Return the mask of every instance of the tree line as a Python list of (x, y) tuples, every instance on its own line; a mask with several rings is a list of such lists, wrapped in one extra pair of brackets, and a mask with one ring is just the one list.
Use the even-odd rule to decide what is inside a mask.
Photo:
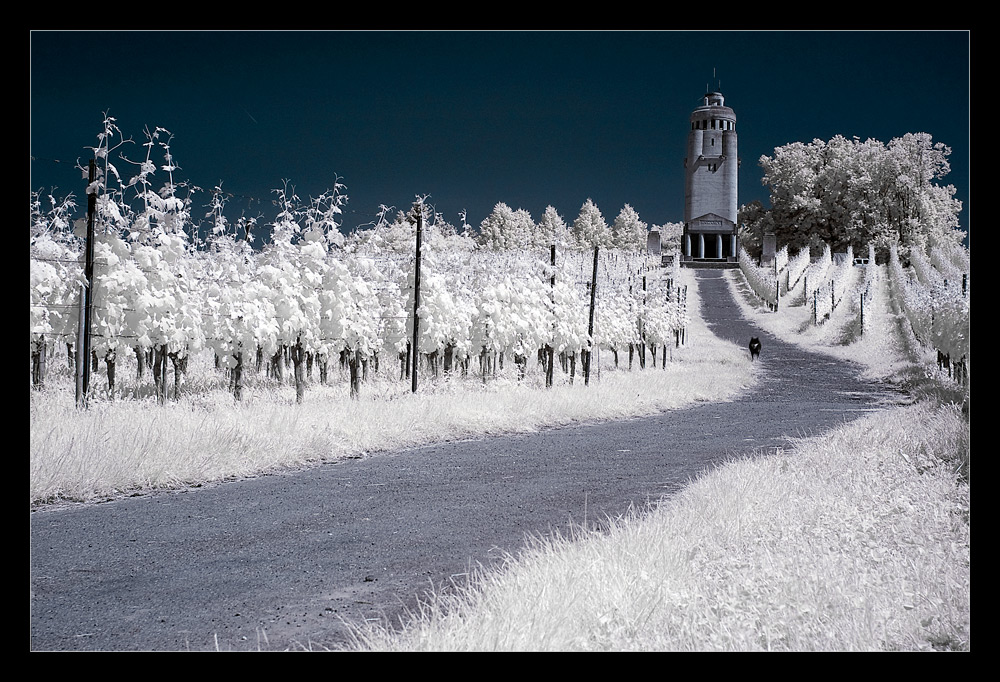
[(955, 198), (955, 186), (938, 184), (950, 171), (950, 148), (925, 133), (909, 133), (886, 144), (874, 139), (847, 138), (839, 135), (829, 141), (795, 142), (776, 148), (773, 155), (760, 157), (759, 164), (763, 171), (762, 183), (770, 188), (770, 209), (757, 200), (741, 208), (742, 244), (759, 255), (763, 234), (774, 233), (778, 244), (796, 251), (808, 246), (821, 251), (827, 243), (836, 252), (844, 252), (850, 245), (855, 253), (865, 253), (871, 244), (880, 263), (888, 262), (890, 249), (897, 246), (900, 257), (906, 260), (912, 248), (925, 253), (930, 246), (960, 244), (965, 236), (958, 219), (963, 204)]

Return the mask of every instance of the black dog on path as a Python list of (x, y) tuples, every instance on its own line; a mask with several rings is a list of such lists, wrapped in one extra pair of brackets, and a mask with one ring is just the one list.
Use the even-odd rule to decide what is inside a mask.
[(749, 348), (751, 356), (752, 361), (759, 357), (761, 349), (761, 344), (758, 337), (752, 337), (749, 344)]

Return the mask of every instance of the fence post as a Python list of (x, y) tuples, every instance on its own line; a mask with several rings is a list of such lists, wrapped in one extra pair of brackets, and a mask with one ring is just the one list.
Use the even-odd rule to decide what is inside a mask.
[[(686, 315), (686, 311), (687, 303), (686, 305), (687, 297), (687, 285), (685, 284), (683, 288), (683, 311)], [(681, 343), (686, 346), (686, 326), (682, 327), (681, 338)]]
[(862, 337), (864, 333), (864, 307), (865, 293), (863, 291), (860, 298), (860, 310), (861, 332)]

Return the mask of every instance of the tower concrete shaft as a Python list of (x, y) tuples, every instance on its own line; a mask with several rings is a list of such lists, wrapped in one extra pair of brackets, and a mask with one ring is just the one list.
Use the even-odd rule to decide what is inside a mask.
[(715, 259), (736, 260), (738, 168), (736, 117), (732, 108), (725, 106), (723, 94), (711, 91), (704, 96), (702, 104), (691, 112), (685, 163), (685, 200), (683, 252), (685, 259)]

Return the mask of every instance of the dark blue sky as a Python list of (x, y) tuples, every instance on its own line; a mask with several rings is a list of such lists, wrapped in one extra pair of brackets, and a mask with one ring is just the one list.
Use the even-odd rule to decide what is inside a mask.
[(464, 208), (476, 228), (498, 202), (529, 210), (536, 221), (551, 203), (569, 223), (591, 197), (610, 223), (627, 202), (651, 225), (683, 220), (683, 163), (689, 115), (716, 76), (727, 104), (735, 109), (741, 161), (739, 203), (768, 199), (757, 160), (783, 144), (842, 136), (888, 141), (909, 132), (925, 132), (952, 148), (951, 173), (941, 182), (955, 185), (963, 205), (962, 226), (969, 227), (970, 35), (964, 31), (721, 31), (601, 31), (97, 32), (35, 31), (30, 36), (30, 188), (83, 194), (84, 184), (70, 162), (88, 160), (106, 110), (136, 143), (126, 153), (141, 159), (145, 128), (164, 127), (173, 133), (172, 150), (181, 169), (176, 177), (207, 189), (220, 182), (234, 195), (226, 214), (234, 220), (244, 208), (270, 216), (272, 193), (287, 178), (303, 199), (325, 192), (339, 176), (349, 198), (343, 222), (346, 229), (374, 221), (379, 203), (405, 209), (421, 194), (454, 225)]

